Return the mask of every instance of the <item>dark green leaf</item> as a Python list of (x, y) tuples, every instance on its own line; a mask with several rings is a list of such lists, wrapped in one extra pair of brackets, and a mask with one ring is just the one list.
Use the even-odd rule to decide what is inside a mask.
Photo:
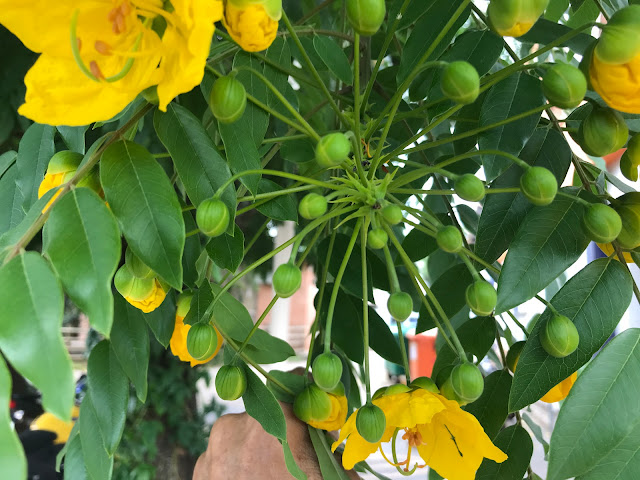
[[(249, 128), (241, 128), (236, 123), (228, 124), (219, 123), (219, 131), (224, 143), (227, 161), (231, 170), (235, 174), (239, 174), (248, 170), (255, 170), (261, 168), (260, 155), (251, 135), (252, 130)], [(260, 175), (252, 174), (250, 175), (244, 175), (239, 179), (247, 189), (254, 194), (258, 192), (258, 187), (261, 177)]]
[(0, 354), (0, 445), (2, 445), (2, 455), (0, 455), (0, 470), (7, 479), (22, 479), (27, 478), (27, 463), (24, 450), (12, 424), (12, 420), (8, 408), (11, 398), (12, 386), (11, 375), (3, 358)]
[[(279, 195), (257, 207), (257, 210), (264, 215), (275, 220), (284, 221), (298, 221), (297, 204), (294, 195), (287, 195)], [(259, 181), (258, 193), (270, 193), (282, 190), (282, 187), (270, 180), (263, 178)]]
[(21, 192), (16, 183), (18, 175), (18, 166), (14, 163), (9, 166), (4, 174), (0, 178), (0, 236), (19, 224), (26, 214), (22, 209), (22, 197)]
[[(291, 372), (287, 372), (276, 370), (269, 371), (269, 375), (285, 386), (296, 395), (300, 393), (305, 387), (305, 381), (303, 376)], [(290, 394), (282, 389), (271, 381), (267, 380), (267, 385), (278, 400), (288, 403), (293, 403), (295, 396)]]
[[(277, 37), (268, 49), (265, 56), (277, 65), (284, 69), (292, 69), (292, 59), (289, 44), (285, 37)], [(264, 68), (264, 75), (276, 87), (278, 91), (283, 92), (289, 87), (287, 74), (273, 66), (269, 64), (265, 63)], [(285, 115), (289, 113), (275, 95), (271, 94), (268, 97), (268, 104)]]
[(4, 174), (11, 166), (15, 164), (17, 157), (17, 152), (12, 150), (4, 153), (0, 155), (0, 179)]
[(483, 393), (479, 399), (465, 407), (466, 411), (474, 415), (478, 420), (491, 440), (494, 439), (502, 427), (508, 415), (508, 399), (509, 393), (512, 383), (512, 378), (508, 371), (504, 370), (500, 370), (492, 373), (485, 378), (485, 385)]
[(89, 126), (68, 127), (70, 126), (56, 126), (57, 129), (64, 141), (68, 149), (85, 155), (85, 133)]
[(70, 437), (66, 445), (65, 444), (66, 452), (64, 459), (64, 480), (86, 480), (88, 476), (85, 465), (85, 461), (83, 456), (81, 440), (79, 435), (75, 435)]
[(243, 233), (237, 225), (235, 225), (233, 236), (226, 233), (220, 236), (211, 239), (206, 246), (207, 252), (212, 260), (221, 268), (234, 272), (239, 268), (244, 256), (244, 237)]
[[(360, 247), (357, 242), (348, 261), (340, 287), (351, 295), (362, 298), (362, 279), (360, 253)], [(334, 246), (331, 258), (328, 267), (329, 273), (335, 278), (344, 259), (351, 236), (344, 234), (337, 234), (335, 238)], [(323, 259), (326, 258), (329, 244), (329, 238), (325, 238), (320, 244), (318, 248), (318, 257)], [(372, 283), (368, 282), (369, 291), (368, 296), (371, 300), (373, 297)]]
[(402, 247), (406, 252), (410, 259), (415, 262), (421, 260), (431, 254), (438, 248), (436, 239), (419, 230), (414, 228), (402, 241)]
[[(237, 129), (245, 131), (253, 141), (254, 145), (257, 147), (262, 143), (269, 124), (269, 115), (263, 109), (248, 101), (245, 112), (241, 118), (232, 125)], [(236, 78), (245, 85), (247, 93), (264, 103), (269, 103), (273, 96), (266, 85), (256, 76), (248, 71), (239, 69)], [(258, 58), (246, 52), (239, 51), (234, 58), (233, 65), (236, 68), (244, 66), (252, 68), (262, 73), (263, 71), (263, 64)]]
[(31, 125), (24, 134), (20, 142), (17, 159), (16, 163), (18, 167), (18, 176), (16, 181), (18, 188), (21, 192), (22, 196), (22, 208), (24, 212), (28, 211), (38, 197), (38, 187), (44, 176), (49, 161), (55, 152), (54, 141), (55, 128), (51, 126), (38, 124)]
[(524, 428), (519, 425), (513, 425), (500, 432), (494, 442), (495, 445), (508, 455), (508, 459), (501, 463), (497, 463), (491, 460), (485, 459), (481, 465), (476, 475), (476, 480), (521, 480), (526, 473), (532, 457), (533, 451), (533, 443), (529, 434)]
[[(519, 38), (522, 41), (533, 44), (537, 43), (545, 45), (554, 41), (558, 38), (572, 31), (572, 29), (564, 25), (559, 24), (555, 22), (544, 19), (540, 19), (532, 28), (528, 33)], [(564, 42), (561, 46), (568, 46), (574, 52), (583, 55), (589, 46), (596, 39), (585, 33), (581, 33)]]
[(283, 448), (285, 462), (287, 469), (292, 476), (298, 480), (307, 480), (307, 475), (299, 467), (296, 463), (295, 459), (291, 450), (287, 442), (285, 441), (280, 441)]
[(552, 388), (588, 362), (610, 336), (630, 303), (632, 294), (632, 280), (624, 267), (617, 261), (606, 259), (600, 259), (591, 263), (567, 282), (550, 302), (561, 314), (567, 316), (575, 325), (580, 335), (580, 342), (576, 351), (567, 357), (560, 359), (549, 356), (540, 344), (539, 333), (551, 315), (548, 309), (544, 312), (536, 323), (520, 356), (514, 378), (509, 401), (509, 411), (516, 411), (538, 400)]
[(280, 405), (272, 393), (253, 372), (249, 367), (245, 366), (245, 371), (247, 378), (247, 388), (243, 398), (244, 403), (247, 413), (261, 424), (265, 431), (282, 441), (286, 442), (287, 431), (285, 417)]
[[(362, 322), (362, 306), (356, 307), (355, 302), (350, 301), (350, 296), (340, 289), (337, 294), (336, 307), (334, 311), (331, 335), (332, 341), (341, 348), (350, 359), (355, 362), (362, 362), (364, 357)], [(327, 284), (325, 287), (325, 293), (320, 312), (320, 318), (322, 323), (326, 322), (331, 293), (335, 284)]]
[(314, 428), (310, 426), (308, 428), (310, 437), (316, 454), (322, 475), (323, 480), (349, 480), (348, 476), (331, 451), (328, 443), (323, 431)]
[(312, 161), (315, 159), (315, 148), (313, 143), (307, 139), (298, 139), (294, 140), (283, 142), (281, 149), (281, 156), (286, 160), (295, 163), (304, 163)]
[(92, 400), (92, 393), (89, 389), (85, 395), (80, 408), (79, 425), (79, 436), (81, 443), (83, 456), (87, 472), (92, 480), (110, 480), (113, 468), (113, 457), (109, 455), (105, 449), (100, 432), (100, 419), (102, 412), (98, 411)]
[(161, 305), (150, 313), (141, 313), (159, 343), (166, 349), (169, 345), (175, 326), (176, 306), (173, 294), (169, 293)]
[(332, 39), (326, 36), (320, 36), (316, 35), (313, 39), (313, 45), (318, 55), (322, 60), (330, 71), (340, 80), (347, 85), (351, 85), (353, 81), (353, 75), (349, 61), (343, 49)]
[(173, 287), (180, 290), (182, 286), (182, 265), (181, 261), (185, 240), (185, 228), (181, 208), (174, 190), (164, 170), (146, 149), (132, 142), (120, 141), (109, 146), (102, 155), (100, 175), (107, 202), (118, 220), (129, 247), (142, 261), (156, 272)]

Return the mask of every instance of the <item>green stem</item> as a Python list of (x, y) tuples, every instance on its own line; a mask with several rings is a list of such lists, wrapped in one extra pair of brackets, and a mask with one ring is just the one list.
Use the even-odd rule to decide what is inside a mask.
[(518, 327), (522, 330), (526, 337), (530, 336), (529, 335), (529, 332), (527, 328), (520, 322), (518, 320), (515, 316), (511, 311), (507, 311), (507, 313)]
[(363, 325), (364, 347), (365, 388), (366, 392), (367, 404), (371, 404), (370, 373), (369, 344), (369, 319), (368, 315), (369, 311), (368, 292), (367, 263), (366, 259), (367, 251), (367, 234), (368, 226), (365, 224), (361, 230), (361, 262), (362, 280), (363, 302)]
[(368, 187), (368, 182), (362, 166), (362, 148), (360, 144), (361, 141), (360, 108), (360, 35), (355, 32), (354, 55), (354, 88), (353, 92), (354, 100), (354, 123), (355, 143), (354, 148), (356, 167), (358, 173), (364, 185)]
[(276, 170), (264, 169), (251, 169), (236, 174), (231, 177), (220, 186), (216, 192), (215, 196), (220, 197), (226, 188), (234, 182), (244, 176), (256, 174), (269, 175), (290, 179), (328, 189), (334, 190), (338, 188), (336, 185), (329, 183), (316, 180), (311, 178)]
[(473, 264), (468, 257), (464, 252), (465, 251), (459, 251), (458, 255), (466, 266), (472, 276), (473, 280), (476, 281), (482, 280), (479, 274)]
[(535, 295), (534, 299), (535, 298), (549, 308), (552, 313), (556, 315), (560, 315), (556, 308), (548, 301), (540, 296), (539, 295)]
[(257, 194), (254, 196), (248, 196), (237, 198), (238, 203), (255, 200), (265, 199), (271, 199), (275, 197), (312, 189), (317, 187), (314, 185), (307, 185), (285, 189), (267, 193)]
[(578, 196), (569, 194), (565, 192), (561, 191), (558, 191), (556, 195), (559, 196), (563, 197), (568, 198), (586, 207), (589, 207), (593, 205), (592, 203)]

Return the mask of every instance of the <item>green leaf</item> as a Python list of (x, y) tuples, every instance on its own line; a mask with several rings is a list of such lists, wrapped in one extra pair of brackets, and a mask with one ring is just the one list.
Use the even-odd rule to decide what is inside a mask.
[(315, 35), (313, 39), (313, 45), (318, 55), (330, 71), (340, 80), (345, 84), (350, 85), (353, 83), (353, 75), (349, 61), (343, 49), (332, 39), (326, 36), (321, 36)]
[(539, 332), (551, 315), (548, 309), (538, 319), (519, 358), (510, 395), (509, 406), (510, 411), (516, 411), (538, 400), (558, 383), (568, 377), (589, 361), (610, 336), (630, 303), (632, 294), (632, 280), (624, 267), (617, 261), (606, 259), (599, 259), (591, 263), (567, 282), (550, 302), (561, 314), (567, 316), (575, 325), (581, 337), (577, 350), (567, 357), (560, 359), (552, 357), (543, 349), (539, 337)]
[(296, 463), (295, 459), (289, 445), (286, 441), (280, 441), (283, 448), (285, 462), (287, 469), (292, 476), (298, 480), (307, 480), (307, 475), (299, 467)]
[(161, 305), (150, 313), (140, 313), (154, 334), (158, 342), (166, 349), (169, 345), (175, 327), (176, 305), (174, 295), (170, 292)]
[(415, 262), (423, 259), (435, 251), (438, 247), (436, 240), (422, 231), (414, 228), (402, 241), (402, 247), (406, 252), (410, 259)]
[(35, 252), (25, 252), (15, 257), (0, 269), (0, 303), (3, 307), (3, 315), (0, 324), (0, 349), (6, 358), (18, 372), (32, 383), (42, 392), (44, 409), (65, 420), (69, 420), (74, 396), (74, 384), (71, 361), (64, 344), (61, 333), (64, 303), (62, 290), (56, 278), (44, 259)]
[[(249, 135), (256, 147), (259, 147), (263, 140), (269, 124), (269, 114), (248, 100), (245, 111), (242, 117), (233, 124), (236, 129), (244, 131)], [(245, 86), (247, 93), (264, 103), (269, 103), (273, 96), (266, 85), (256, 76), (249, 71), (239, 69), (236, 78)], [(264, 74), (263, 64), (258, 58), (246, 52), (240, 51), (235, 55), (232, 67), (237, 68), (244, 66), (252, 68)]]
[(206, 246), (207, 252), (212, 260), (221, 268), (234, 272), (238, 269), (244, 257), (244, 235), (240, 228), (234, 224), (234, 234), (230, 235), (226, 233), (220, 236), (211, 239)]
[(0, 155), (0, 177), (2, 177), (7, 170), (13, 165), (15, 164), (17, 157), (17, 152), (11, 150), (4, 153)]
[(287, 431), (285, 417), (280, 405), (272, 393), (248, 366), (244, 367), (247, 378), (247, 388), (245, 394), (242, 396), (247, 413), (258, 421), (266, 432), (284, 442), (286, 442)]
[(572, 389), (559, 414), (550, 443), (548, 480), (560, 480), (575, 476), (581, 480), (619, 480), (635, 478), (640, 470), (640, 404), (637, 400), (637, 390), (640, 383), (640, 329), (629, 329), (612, 340), (604, 349), (586, 368)]
[(52, 210), (43, 230), (43, 251), (49, 258), (66, 292), (76, 305), (87, 314), (92, 327), (108, 338), (113, 318), (113, 297), (111, 289), (111, 282), (121, 257), (121, 246), (120, 235), (117, 224), (112, 214), (97, 194), (88, 188), (76, 188), (64, 195), (56, 204)]
[(486, 434), (490, 439), (494, 439), (502, 427), (508, 415), (508, 399), (509, 393), (512, 383), (512, 378), (508, 371), (504, 370), (500, 370), (492, 373), (485, 378), (485, 384), (483, 394), (479, 399), (465, 407), (466, 411), (474, 415), (478, 420), (484, 429)]
[[(339, 288), (354, 296), (362, 298), (362, 279), (359, 241), (357, 242), (348, 261), (346, 269)], [(350, 239), (349, 235), (339, 233), (336, 235), (332, 255), (328, 267), (329, 273), (335, 278), (344, 259)], [(320, 244), (318, 248), (317, 258), (326, 259), (330, 239), (326, 237)], [(368, 282), (368, 298), (373, 298), (372, 282)]]
[(308, 426), (309, 434), (318, 460), (323, 480), (349, 480), (349, 477), (331, 451), (328, 443), (323, 431)]
[(107, 340), (103, 340), (93, 348), (88, 360), (87, 374), (92, 403), (96, 411), (101, 413), (96, 418), (104, 446), (110, 455), (114, 453), (120, 441), (125, 425), (127, 405), (129, 397), (128, 380)]
[(11, 375), (5, 362), (0, 354), (0, 445), (2, 445), (2, 455), (0, 455), (0, 470), (7, 479), (22, 479), (27, 478), (27, 463), (24, 450), (13, 426), (8, 407), (11, 399), (12, 385)]
[(182, 285), (182, 268), (181, 259), (185, 241), (185, 229), (180, 205), (172, 185), (163, 169), (146, 149), (132, 142), (120, 141), (109, 146), (102, 155), (100, 175), (107, 202), (118, 220), (129, 247), (140, 259), (173, 287), (181, 291)]
[[(531, 298), (547, 286), (577, 260), (589, 244), (589, 240), (583, 231), (582, 222), (584, 206), (570, 198), (558, 195), (553, 203), (547, 206), (533, 208), (526, 216), (510, 245), (498, 282), (498, 297), (496, 312), (501, 313), (517, 306)], [(563, 189), (565, 193), (576, 193), (576, 189)]]
[[(284, 69), (292, 70), (292, 59), (289, 44), (285, 37), (277, 37), (268, 49), (265, 55), (269, 60)], [(278, 91), (283, 92), (290, 87), (288, 83), (288, 75), (270, 64), (264, 63), (264, 75), (276, 87)], [(284, 114), (288, 114), (287, 110), (277, 98), (277, 97), (269, 92), (268, 101), (268, 105)]]
[(105, 449), (100, 432), (100, 418), (104, 412), (98, 411), (92, 400), (92, 393), (90, 389), (85, 395), (80, 407), (79, 424), (79, 436), (81, 443), (83, 456), (87, 473), (92, 480), (110, 480), (113, 469), (113, 457), (109, 455)]
[(25, 215), (22, 209), (22, 196), (20, 190), (17, 186), (16, 182), (18, 175), (18, 166), (14, 163), (7, 167), (7, 169), (0, 178), (0, 235), (4, 234), (12, 228), (18, 225)]
[[(479, 127), (487, 126), (526, 112), (544, 104), (541, 82), (538, 78), (519, 72), (498, 83), (490, 89), (483, 103), (480, 118)], [(538, 112), (517, 121), (480, 133), (478, 142), (480, 150), (498, 150), (515, 155), (519, 154), (532, 134), (542, 113)], [(505, 170), (512, 162), (504, 157), (495, 155), (483, 155), (483, 164), (487, 179), (492, 180)]]
[[(173, 102), (168, 105), (166, 114), (159, 111), (154, 114), (154, 124), (157, 135), (170, 153), (176, 169), (192, 203), (197, 206), (205, 200), (212, 197), (223, 183), (231, 177), (229, 167), (218, 151), (199, 120), (187, 109)], [(232, 213), (236, 211), (236, 196), (235, 189), (231, 185), (224, 190), (221, 198)]]
[[(363, 361), (364, 355), (362, 321), (362, 306), (357, 307), (354, 301), (350, 301), (349, 295), (340, 289), (337, 294), (336, 306), (334, 312), (331, 335), (331, 340), (342, 349), (349, 358), (353, 361), (359, 363)], [(331, 294), (334, 284), (333, 283), (325, 285), (325, 293), (320, 312), (320, 317), (323, 327), (327, 317)]]
[(58, 126), (56, 127), (68, 149), (85, 155), (85, 133), (89, 126), (68, 127), (70, 126)]
[[(202, 253), (203, 249), (200, 235), (192, 235), (185, 238), (185, 245), (182, 258), (183, 272), (183, 283), (190, 288), (195, 288), (197, 284), (199, 276), (198, 265), (197, 263)], [(198, 229), (197, 225), (193, 217), (192, 212), (187, 211), (182, 213), (186, 232), (191, 232)]]
[[(568, 26), (544, 19), (539, 19), (528, 33), (519, 38), (519, 40), (532, 44), (538, 43), (543, 45), (547, 45), (562, 36), (572, 31)], [(580, 33), (560, 45), (561, 46), (567, 46), (574, 52), (582, 55), (595, 40), (593, 37), (585, 33)]]
[[(298, 218), (297, 205), (295, 196), (290, 195), (279, 195), (261, 205), (256, 208), (259, 212), (266, 216), (275, 220), (284, 221), (293, 221), (297, 222)], [(258, 194), (268, 193), (277, 192), (283, 189), (281, 186), (270, 180), (261, 177), (258, 187)]]
[(302, 164), (313, 161), (315, 158), (315, 146), (309, 139), (305, 138), (303, 139), (299, 139), (283, 142), (281, 148), (281, 154), (282, 158), (290, 162)]
[(82, 450), (82, 443), (79, 435), (74, 435), (72, 438), (71, 436), (65, 445), (66, 451), (64, 458), (64, 480), (86, 480), (88, 476), (85, 464), (84, 456)]
[[(257, 147), (251, 137), (251, 128), (240, 128), (236, 123), (228, 124), (219, 123), (218, 128), (225, 146), (225, 152), (228, 164), (234, 174), (239, 174), (248, 170), (255, 170), (261, 168), (260, 155)], [(261, 177), (260, 175), (253, 174), (240, 177), (240, 180), (249, 191), (255, 195), (258, 191), (258, 187)]]
[(267, 379), (267, 386), (272, 392), (277, 399), (283, 402), (292, 404), (296, 395), (300, 393), (305, 387), (305, 381), (303, 376), (294, 373), (276, 370), (270, 370), (269, 375), (291, 390), (295, 395), (292, 395), (282, 389), (271, 381)]
[(494, 442), (495, 445), (508, 455), (508, 459), (501, 463), (497, 463), (491, 460), (485, 459), (476, 473), (476, 480), (522, 480), (527, 471), (529, 465), (533, 454), (533, 443), (529, 434), (524, 428), (519, 425), (513, 425), (500, 432)]
[[(479, 221), (475, 247), (475, 253), (491, 264), (498, 259), (507, 248), (515, 236), (527, 213), (534, 207), (521, 193), (517, 192), (492, 195), (487, 195)], [(560, 185), (565, 178), (570, 165), (572, 152), (567, 142), (561, 134), (555, 130), (545, 128), (536, 130), (527, 143), (520, 155), (521, 159), (533, 166), (540, 166), (548, 169), (554, 174)], [(514, 164), (509, 167), (491, 184), (491, 188), (508, 188), (519, 187), (520, 178), (523, 173), (522, 169)]]
[(24, 212), (28, 211), (38, 197), (38, 188), (44, 176), (49, 161), (55, 152), (54, 140), (55, 128), (51, 126), (34, 123), (30, 126), (24, 134), (20, 141), (16, 163), (18, 168), (18, 176), (16, 181), (18, 188), (21, 192), (22, 196), (22, 208)]
[(141, 402), (145, 402), (147, 393), (147, 373), (150, 347), (147, 328), (141, 311), (130, 305), (118, 294), (114, 296), (115, 301), (114, 322), (111, 337), (111, 347), (123, 371), (132, 382), (136, 390), (137, 396)]

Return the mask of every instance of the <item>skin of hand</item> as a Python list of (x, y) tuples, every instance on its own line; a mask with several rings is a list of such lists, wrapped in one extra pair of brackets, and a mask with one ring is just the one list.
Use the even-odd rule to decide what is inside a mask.
[[(213, 424), (207, 449), (198, 459), (192, 480), (256, 480), (281, 480), (293, 478), (286, 468), (282, 447), (276, 438), (264, 431), (260, 424), (246, 413), (224, 415)], [(287, 439), (297, 464), (307, 475), (309, 480), (323, 480), (316, 454), (309, 436), (307, 425), (294, 416), (291, 405), (281, 403), (287, 425)], [(356, 480), (360, 478), (354, 471), (348, 471), (349, 479)]]

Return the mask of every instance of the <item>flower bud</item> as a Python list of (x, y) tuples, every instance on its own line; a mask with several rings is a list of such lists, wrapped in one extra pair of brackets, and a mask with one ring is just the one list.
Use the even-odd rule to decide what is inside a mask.
[(304, 218), (309, 220), (317, 218), (325, 214), (327, 210), (328, 203), (324, 196), (314, 193), (310, 193), (303, 197), (298, 208), (300, 215)]
[(455, 181), (454, 188), (457, 195), (464, 200), (472, 202), (477, 202), (483, 199), (485, 195), (485, 187), (484, 182), (472, 174), (464, 174)]
[(553, 202), (557, 193), (558, 185), (556, 178), (549, 170), (543, 167), (531, 167), (523, 174), (520, 180), (521, 193), (533, 204), (539, 206), (546, 206)]
[(450, 253), (455, 253), (460, 251), (463, 246), (463, 238), (459, 229), (451, 225), (449, 226), (445, 226), (439, 229), (436, 236), (436, 240), (439, 247), (444, 251)]
[(327, 392), (333, 391), (338, 385), (341, 379), (343, 368), (342, 362), (338, 356), (330, 352), (318, 355), (313, 362), (312, 371), (315, 384), (321, 389)]
[[(49, 162), (45, 176), (39, 186), (38, 193), (38, 198), (42, 197), (50, 190), (61, 186), (73, 177), (83, 158), (81, 154), (70, 151), (60, 151), (53, 155)], [(51, 204), (57, 194), (50, 201)]]
[(615, 209), (621, 219), (622, 227), (620, 232), (616, 239), (622, 248), (632, 250), (640, 246), (640, 204), (624, 204), (622, 205), (618, 205)]
[(640, 54), (640, 5), (631, 5), (616, 12), (609, 20), (602, 30), (600, 38), (595, 48), (595, 53), (600, 61), (610, 64), (624, 64), (629, 62)]
[(395, 384), (385, 388), (384, 395), (386, 396), (390, 396), (408, 392), (411, 391), (411, 388), (403, 384)]
[(466, 303), (475, 314), (481, 316), (489, 316), (493, 311), (497, 302), (497, 293), (494, 287), (484, 280), (478, 280), (468, 286), (465, 293)]
[(294, 414), (301, 420), (306, 423), (310, 421), (319, 422), (323, 422), (330, 416), (332, 405), (329, 394), (325, 392), (315, 385), (309, 385), (296, 397), (293, 406)]
[(393, 204), (389, 204), (381, 210), (381, 214), (388, 224), (392, 225), (396, 225), (404, 220), (402, 213), (402, 209), (398, 206)]
[(612, 109), (606, 108), (594, 108), (594, 110), (585, 118), (580, 127), (578, 136), (581, 140), (580, 145), (587, 154), (600, 157), (615, 152), (624, 146), (628, 139), (629, 131), (627, 126), (623, 118), (619, 113)]
[(149, 297), (152, 294), (155, 287), (155, 282), (154, 278), (138, 278), (132, 273), (129, 267), (125, 264), (119, 268), (114, 277), (114, 284), (119, 293), (127, 300), (142, 301)]
[(540, 330), (540, 341), (545, 351), (550, 355), (556, 358), (563, 358), (573, 353), (577, 349), (579, 342), (579, 333), (573, 322), (567, 316), (554, 314)]
[(282, 0), (227, 0), (225, 4), (223, 22), (229, 34), (240, 46), (244, 51), (255, 52), (266, 50), (276, 38), (278, 27), (278, 22), (282, 13)]
[(344, 133), (330, 133), (321, 138), (316, 147), (315, 154), (316, 160), (319, 165), (324, 168), (332, 168), (338, 166), (344, 162), (347, 161), (351, 152), (351, 143)]
[(356, 425), (357, 431), (363, 439), (370, 443), (375, 443), (379, 442), (383, 435), (386, 427), (386, 418), (384, 412), (377, 405), (369, 404), (358, 409), (356, 416)]
[(466, 362), (458, 365), (452, 370), (451, 377), (451, 381), (452, 387), (457, 396), (468, 403), (474, 402), (482, 395), (484, 388), (484, 379), (478, 367), (471, 363)]
[(638, 180), (638, 168), (640, 165), (640, 134), (637, 134), (631, 138), (628, 143), (627, 149), (623, 155), (620, 162), (620, 167), (621, 171), (625, 177), (634, 182)]
[(300, 269), (292, 263), (287, 263), (285, 264), (281, 264), (276, 270), (273, 275), (272, 282), (273, 287), (276, 294), (283, 298), (287, 298), (293, 295), (300, 287), (302, 279), (302, 274)]
[(384, 248), (388, 241), (388, 236), (385, 230), (377, 228), (370, 231), (367, 236), (367, 244), (370, 248), (375, 250)]
[(543, 79), (543, 89), (546, 97), (552, 105), (567, 109), (576, 107), (582, 102), (587, 91), (587, 82), (583, 73), (577, 68), (567, 64), (556, 64), (547, 71)]
[(346, 8), (347, 18), (353, 29), (362, 36), (372, 36), (378, 31), (384, 20), (386, 13), (385, 0), (346, 0)]
[(196, 360), (202, 360), (208, 358), (216, 351), (218, 343), (218, 335), (212, 325), (208, 323), (198, 323), (193, 325), (192, 325), (188, 332), (186, 344), (188, 353)]
[(388, 297), (387, 308), (392, 317), (396, 320), (401, 322), (409, 318), (413, 310), (413, 302), (411, 296), (405, 292), (394, 292)]
[(193, 293), (185, 291), (180, 294), (177, 299), (177, 303), (176, 316), (177, 316), (183, 319), (186, 317), (190, 309), (191, 302), (193, 297)]
[(215, 197), (204, 201), (197, 207), (196, 214), (196, 222), (200, 230), (206, 235), (210, 237), (216, 237), (221, 235), (227, 230), (230, 220), (230, 215), (227, 207), (223, 201)]
[(223, 365), (215, 376), (215, 384), (216, 390), (220, 398), (224, 400), (231, 401), (235, 400), (241, 397), (246, 390), (247, 384), (246, 374), (241, 367), (230, 365)]
[(513, 344), (509, 350), (506, 357), (507, 366), (511, 372), (515, 372), (515, 371), (520, 355), (526, 344), (526, 341), (520, 341)]
[(214, 82), (209, 99), (209, 105), (213, 114), (218, 121), (225, 124), (237, 121), (243, 114), (245, 110), (247, 101), (245, 86), (233, 76), (224, 76), (219, 78)]
[(465, 105), (475, 102), (479, 95), (480, 79), (477, 71), (470, 63), (463, 61), (455, 61), (447, 65), (442, 72), (441, 83), (441, 89), (444, 95), (451, 100), (457, 103)]
[(129, 246), (128, 246), (126, 250), (125, 257), (125, 262), (129, 269), (132, 274), (137, 277), (142, 279), (146, 279), (155, 277), (155, 272), (140, 260), (133, 252)]
[(411, 381), (410, 387), (423, 389), (432, 393), (439, 393), (439, 390), (435, 382), (431, 378), (427, 377), (419, 377)]
[(583, 220), (583, 226), (589, 238), (596, 242), (605, 243), (609, 243), (616, 239), (622, 228), (622, 222), (620, 217), (613, 208), (603, 204), (597, 203), (589, 206), (586, 210)]
[(449, 375), (439, 388), (440, 394), (446, 398), (446, 399), (455, 401), (461, 406), (465, 406), (468, 402), (458, 396), (458, 395), (453, 388), (451, 376)]
[(492, 27), (502, 36), (507, 36), (518, 37), (526, 34), (537, 21), (544, 12), (550, 0), (491, 0), (490, 4), (487, 11), (489, 21)]

